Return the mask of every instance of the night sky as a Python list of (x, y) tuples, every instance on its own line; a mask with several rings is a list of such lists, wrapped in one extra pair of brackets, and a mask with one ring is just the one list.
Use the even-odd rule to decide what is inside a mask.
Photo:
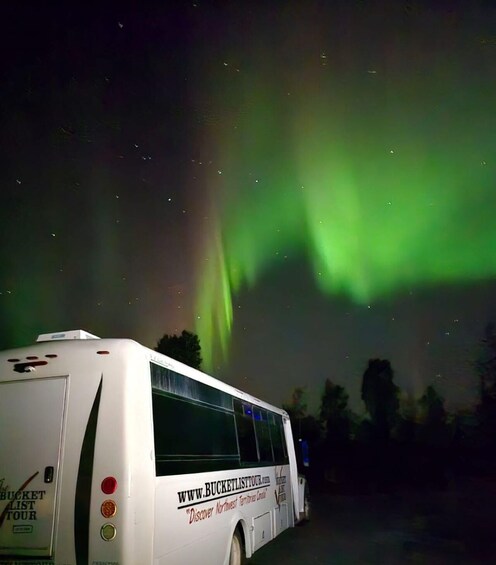
[(199, 333), (206, 371), (277, 405), (289, 399), (292, 387), (306, 385), (311, 409), (315, 407), (326, 377), (348, 388), (354, 410), (363, 411), (359, 396), (360, 379), (370, 357), (389, 358), (403, 391), (418, 397), (433, 383), (453, 410), (474, 401), (478, 383), (473, 366), (485, 325), (496, 318), (496, 9), (493, 2), (295, 1), (282, 2), (162, 2), (129, 8), (108, 2), (105, 8), (68, 8), (67, 3), (48, 9), (25, 3), (2, 13), (1, 144), (0, 347), (31, 344), (38, 333), (79, 328), (104, 337), (130, 337), (152, 348), (163, 334), (189, 329)]

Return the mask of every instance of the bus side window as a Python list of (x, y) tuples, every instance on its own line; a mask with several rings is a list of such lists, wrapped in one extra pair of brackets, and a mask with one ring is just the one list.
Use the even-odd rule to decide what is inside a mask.
[(286, 464), (288, 461), (287, 451), (283, 429), (282, 416), (271, 413), (269, 416), (270, 432), (274, 454), (274, 461), (278, 464)]
[(241, 464), (246, 463), (254, 463), (258, 462), (258, 455), (254, 424), (253, 415), (253, 407), (233, 398), (233, 405), (235, 413), (235, 417)]
[(260, 459), (260, 463), (273, 463), (274, 459), (270, 435), (268, 417), (267, 411), (262, 409), (254, 408), (254, 415), (256, 434), (258, 443)]
[(233, 413), (227, 411), (162, 392), (152, 391), (152, 402), (154, 426), (154, 435), (157, 476), (181, 473), (190, 473), (213, 470), (239, 467), (234, 417)]

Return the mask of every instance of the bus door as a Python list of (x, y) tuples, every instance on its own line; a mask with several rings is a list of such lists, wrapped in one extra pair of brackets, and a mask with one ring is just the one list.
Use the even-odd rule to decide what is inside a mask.
[(0, 556), (31, 557), (48, 558), (53, 554), (54, 531), (57, 508), (57, 493), (62, 445), (67, 377), (56, 377), (0, 382)]

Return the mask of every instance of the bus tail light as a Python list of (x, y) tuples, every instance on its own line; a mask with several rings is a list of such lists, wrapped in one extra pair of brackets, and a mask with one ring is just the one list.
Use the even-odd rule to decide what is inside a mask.
[(105, 523), (101, 528), (100, 532), (101, 536), (105, 541), (109, 541), (113, 540), (116, 536), (116, 529), (114, 525), (110, 523)]
[(109, 476), (104, 479), (101, 484), (101, 489), (103, 493), (108, 495), (112, 494), (116, 491), (117, 487), (117, 480), (113, 477)]

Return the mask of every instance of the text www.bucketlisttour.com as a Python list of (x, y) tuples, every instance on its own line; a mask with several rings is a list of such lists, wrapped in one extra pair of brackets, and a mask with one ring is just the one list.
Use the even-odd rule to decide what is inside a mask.
[(270, 476), (251, 475), (250, 476), (240, 477), (207, 482), (201, 487), (177, 492), (179, 504), (191, 503), (224, 496), (230, 494), (270, 485)]

